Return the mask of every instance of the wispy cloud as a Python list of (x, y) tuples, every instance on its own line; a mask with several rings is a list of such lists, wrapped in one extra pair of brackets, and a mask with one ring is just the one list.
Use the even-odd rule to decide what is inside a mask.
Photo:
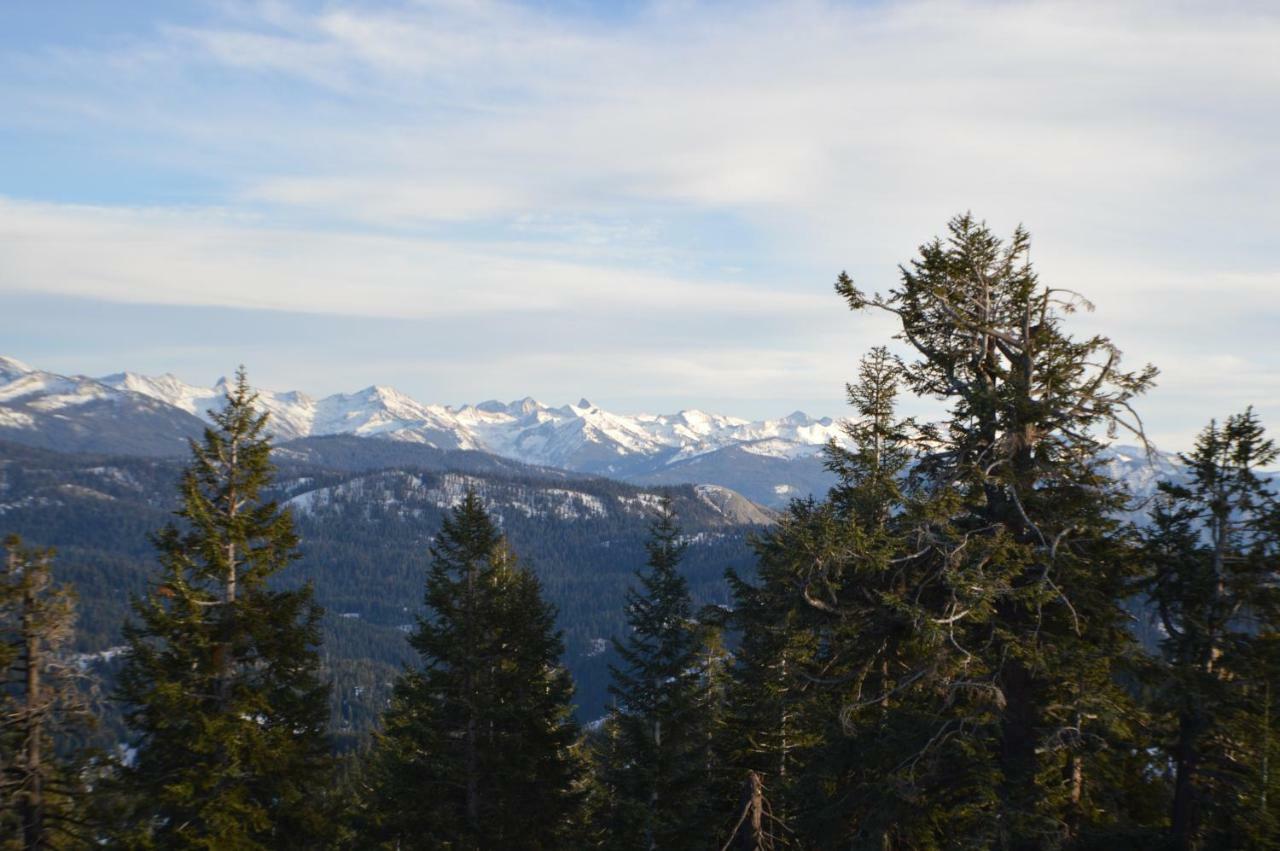
[(571, 263), (552, 258), (523, 256), (517, 247), (470, 241), (460, 244), (401, 236), (274, 227), (256, 217), (226, 210), (138, 209), (40, 204), (0, 199), (0, 275), (7, 289), (149, 303), (246, 307), (377, 317), (479, 316), (496, 311), (596, 313), (660, 305), (667, 310), (699, 312), (722, 310), (744, 318), (820, 312), (829, 301), (815, 293), (791, 293), (716, 281), (674, 279), (646, 272)]
[[(1280, 303), (1280, 262), (1273, 236), (1279, 222), (1280, 14), (1271, 3), (948, 2), (699, 4), (669, 0), (610, 15), (497, 2), (390, 2), (360, 9), (323, 3), (226, 1), (185, 16), (143, 21), (107, 40), (86, 32), (5, 47), (0, 92), (16, 106), (0, 119), (0, 148), (50, 170), (46, 191), (28, 175), (0, 175), (0, 292), (37, 289), (137, 302), (247, 306), (379, 316), (458, 317), (477, 323), (497, 307), (616, 328), (657, 305), (703, 317), (716, 331), (677, 351), (698, 364), (774, 359), (749, 373), (773, 398), (800, 384), (837, 327), (869, 328), (840, 314), (828, 282), (843, 267), (871, 287), (892, 285), (895, 266), (957, 210), (972, 209), (1004, 230), (1023, 220), (1037, 236), (1035, 256), (1045, 277), (1083, 290), (1100, 305), (1094, 322), (1136, 358), (1163, 361), (1165, 399), (1214, 394), (1215, 405), (1276, 398), (1279, 361), (1266, 330)], [(749, 353), (760, 323), (809, 311), (817, 332)], [(1242, 358), (1241, 381), (1215, 385), (1185, 352), (1204, 349)], [(738, 384), (694, 366), (680, 374), (710, 392)], [(1212, 413), (1165, 404), (1181, 435)], [(664, 384), (669, 351), (648, 358), (653, 386)], [(573, 361), (552, 342), (546, 354), (565, 373)], [(711, 319), (725, 309), (743, 318), (734, 328)]]

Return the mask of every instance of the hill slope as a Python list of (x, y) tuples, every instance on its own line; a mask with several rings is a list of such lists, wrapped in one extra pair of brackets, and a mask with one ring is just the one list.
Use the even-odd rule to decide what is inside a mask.
[[(292, 508), (302, 540), (302, 559), (286, 572), (286, 582), (314, 581), (318, 600), (325, 608), (325, 653), (337, 685), (334, 713), (352, 730), (364, 730), (374, 717), (396, 668), (408, 659), (405, 633), (419, 613), (431, 539), (446, 512), (470, 488), (480, 494), (519, 553), (543, 579), (548, 598), (558, 607), (566, 642), (566, 660), (579, 685), (578, 701), (584, 718), (598, 717), (606, 700), (608, 639), (621, 633), (625, 590), (645, 558), (643, 544), (660, 495), (659, 491), (601, 479), (551, 474), (478, 453), (437, 456), (437, 463), (378, 469), (341, 470), (298, 459), (296, 450), (277, 451), (278, 477), (272, 496)], [(0, 441), (0, 530), (20, 533), (33, 545), (58, 547), (57, 576), (75, 583), (81, 596), (80, 652), (99, 653), (117, 644), (130, 595), (141, 592), (156, 569), (148, 535), (167, 523), (175, 506), (180, 460), (62, 453)], [(686, 565), (691, 587), (700, 601), (727, 602), (722, 575), (726, 566), (751, 569), (748, 536), (773, 516), (728, 489), (685, 486), (668, 489), (691, 544)]]

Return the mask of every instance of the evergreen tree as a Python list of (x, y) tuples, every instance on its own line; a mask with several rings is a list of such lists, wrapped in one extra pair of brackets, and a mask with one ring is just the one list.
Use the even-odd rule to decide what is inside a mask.
[(269, 416), (254, 409), (255, 397), (241, 368), (221, 410), (209, 411), (214, 424), (192, 447), (193, 459), (181, 481), (181, 525), (171, 524), (154, 537), (162, 570), (145, 597), (133, 603), (137, 620), (126, 624), (127, 659), (118, 688), (137, 753), (121, 779), (132, 808), (123, 840), (129, 846), (204, 849), (311, 848), (329, 835), (330, 826), (317, 801), (328, 779), (330, 763), (326, 734), (327, 686), (317, 675), (320, 609), (313, 603), (311, 587), (285, 588), (275, 579), (299, 555), (291, 515), (261, 495), (271, 481), (270, 440), (263, 434)]
[(752, 800), (766, 796), (770, 806), (750, 840), (741, 825), (734, 836), (741, 841), (773, 843), (809, 836), (802, 825), (827, 796), (814, 790), (820, 783), (813, 764), (832, 731), (839, 729), (839, 706), (828, 693), (818, 689), (812, 677), (821, 672), (826, 649), (824, 617), (805, 600), (805, 570), (832, 551), (830, 535), (836, 531), (830, 506), (810, 499), (794, 502), (776, 525), (757, 541), (757, 578), (752, 584), (730, 570), (727, 575), (734, 602), (729, 623), (741, 633), (734, 657), (723, 751), (748, 810)]
[(1151, 571), (1145, 586), (1167, 635), (1162, 644), (1165, 676), (1155, 705), (1173, 721), (1168, 750), (1175, 778), (1169, 831), (1174, 845), (1180, 849), (1270, 847), (1280, 843), (1280, 804), (1271, 770), (1276, 723), (1272, 703), (1276, 669), (1275, 636), (1280, 626), (1280, 586), (1275, 582), (1280, 565), (1280, 507), (1275, 494), (1258, 475), (1258, 469), (1274, 462), (1280, 454), (1251, 410), (1204, 428), (1191, 453), (1181, 456), (1191, 476), (1186, 486), (1163, 482), (1145, 542)]
[[(903, 613), (910, 610), (918, 584), (911, 560), (897, 557), (908, 550), (899, 527), (907, 527), (917, 511), (907, 496), (903, 477), (912, 457), (912, 422), (894, 417), (901, 365), (881, 347), (862, 359), (858, 382), (846, 388), (855, 415), (846, 426), (849, 447), (833, 443), (828, 448), (828, 465), (840, 478), (825, 502), (798, 501), (760, 543), (760, 583), (753, 587), (737, 582), (736, 619), (744, 632), (737, 670), (740, 741), (750, 743), (743, 764), (771, 796), (771, 822), (781, 821), (801, 846), (819, 848), (851, 844), (881, 847), (895, 838), (904, 843), (920, 823), (918, 800), (899, 793), (904, 786), (894, 767), (923, 743), (927, 728), (912, 710), (913, 671), (932, 651)], [(917, 763), (906, 774), (919, 777)]]
[(394, 847), (444, 849), (553, 849), (572, 845), (581, 801), (578, 786), (580, 763), (574, 747), (578, 732), (571, 715), (572, 683), (558, 661), (563, 651), (553, 608), (543, 601), (537, 577), (519, 565), (474, 492), (469, 492), (441, 529), (432, 546), (433, 560), (426, 583), (427, 617), (421, 618), (409, 642), (422, 657), (423, 668), (401, 675), (377, 743), (372, 769), (373, 809), (385, 840)]
[(603, 776), (611, 794), (606, 847), (622, 849), (697, 848), (715, 845), (715, 822), (722, 814), (713, 810), (712, 713), (718, 698), (703, 666), (704, 652), (711, 658), (716, 651), (703, 640), (705, 632), (694, 620), (688, 585), (678, 568), (685, 548), (668, 498), (664, 500), (647, 544), (647, 569), (638, 572), (639, 590), (631, 589), (627, 599), (627, 622), (631, 630), (624, 639), (613, 641), (622, 666), (611, 666), (614, 706), (607, 721), (611, 743)]
[(92, 826), (86, 822), (85, 754), (82, 738), (92, 722), (81, 673), (65, 652), (74, 634), (75, 596), (69, 586), (53, 584), (51, 550), (38, 551), (25, 548), (16, 535), (4, 539), (5, 559), (0, 579), (0, 848), (55, 849), (86, 847), (90, 844)]
[(911, 586), (893, 600), (917, 647), (894, 677), (894, 693), (910, 682), (932, 717), (929, 736), (900, 763), (922, 769), (907, 788), (936, 791), (918, 822), (940, 819), (935, 839), (1015, 849), (1054, 847), (1121, 830), (1111, 798), (1139, 779), (1132, 754), (1135, 710), (1120, 680), (1137, 651), (1121, 603), (1138, 566), (1114, 515), (1125, 506), (1125, 493), (1103, 473), (1097, 458), (1103, 436), (1125, 426), (1140, 430), (1129, 406), (1152, 383), (1156, 370), (1122, 371), (1119, 350), (1104, 336), (1076, 340), (1066, 332), (1065, 318), (1088, 303), (1073, 292), (1043, 286), (1029, 263), (1029, 236), (1019, 228), (1007, 245), (967, 214), (950, 221), (948, 238), (924, 244), (889, 295), (866, 296), (843, 274), (835, 287), (852, 309), (886, 310), (900, 323), (899, 338), (919, 356), (901, 371), (904, 385), (947, 406), (942, 422), (919, 430), (912, 478), (920, 493), (902, 531), (909, 544), (898, 557)]

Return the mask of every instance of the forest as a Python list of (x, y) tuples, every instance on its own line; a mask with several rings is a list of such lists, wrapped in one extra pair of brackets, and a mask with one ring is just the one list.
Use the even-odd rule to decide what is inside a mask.
[[(0, 584), (0, 849), (754, 849), (1260, 849), (1280, 847), (1280, 727), (1273, 685), (1280, 681), (1280, 502), (1268, 476), (1280, 453), (1253, 411), (1206, 411), (1196, 444), (1180, 457), (1187, 475), (1140, 503), (1103, 469), (1099, 453), (1122, 434), (1147, 446), (1140, 405), (1158, 370), (1124, 364), (1118, 342), (1073, 328), (1086, 295), (1041, 282), (1023, 229), (1004, 239), (967, 213), (920, 247), (888, 293), (869, 293), (840, 273), (832, 306), (891, 317), (897, 331), (850, 368), (846, 436), (826, 449), (831, 491), (794, 501), (771, 526), (725, 532), (713, 547), (690, 546), (707, 525), (677, 487), (651, 513), (636, 572), (544, 579), (529, 565), (553, 550), (579, 551), (620, 534), (607, 520), (582, 526), (577, 540), (539, 541), (539, 526), (497, 516), (486, 495), (470, 487), (453, 509), (407, 523), (354, 513), (293, 512), (244, 371), (178, 475), (177, 514), (158, 504), (103, 518), (91, 534), (129, 541), (106, 605), (78, 620), (76, 587), (103, 580), (105, 566), (7, 538)], [(399, 554), (384, 588), (356, 592), (374, 536)], [(77, 629), (94, 633), (97, 647), (118, 640), (108, 683), (84, 657)], [(302, 542), (317, 539), (315, 582), (295, 578)], [(554, 602), (572, 600), (587, 627), (564, 635)], [(908, 396), (929, 400), (943, 413), (929, 421), (900, 413)], [(128, 475), (168, 481), (164, 461), (129, 466)], [(325, 625), (319, 597), (351, 618), (337, 630)], [(588, 664), (596, 637), (611, 639), (611, 652)], [(394, 631), (400, 652), (369, 649)], [(1155, 641), (1140, 641), (1140, 621), (1155, 624)]]

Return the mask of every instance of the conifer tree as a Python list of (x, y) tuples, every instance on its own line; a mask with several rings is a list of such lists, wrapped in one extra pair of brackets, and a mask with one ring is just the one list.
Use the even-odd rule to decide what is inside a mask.
[(647, 544), (647, 569), (637, 572), (640, 588), (628, 591), (626, 612), (630, 633), (613, 644), (622, 664), (611, 668), (614, 705), (607, 721), (612, 743), (604, 773), (612, 807), (607, 816), (608, 848), (639, 849), (713, 847), (716, 821), (722, 814), (715, 811), (712, 802), (716, 780), (711, 741), (715, 695), (702, 661), (715, 652), (703, 641), (705, 630), (694, 621), (688, 585), (678, 568), (685, 550), (669, 499), (664, 499)]
[[(879, 347), (862, 359), (858, 381), (847, 388), (854, 416), (846, 426), (848, 446), (832, 443), (828, 448), (828, 466), (839, 478), (825, 502), (797, 501), (759, 545), (761, 582), (752, 588), (739, 582), (735, 615), (744, 633), (736, 671), (742, 741), (752, 743), (744, 764), (772, 796), (771, 820), (781, 821), (803, 848), (872, 843), (877, 848), (894, 839), (888, 825), (919, 823), (919, 802), (901, 798), (894, 767), (921, 742), (921, 725), (911, 711), (912, 679), (898, 680), (927, 654), (903, 613), (916, 589), (909, 560), (894, 558), (909, 550), (898, 528), (913, 516), (902, 479), (912, 457), (911, 422), (894, 417), (901, 363)], [(905, 840), (910, 831), (898, 830), (895, 838)]]
[[(816, 757), (839, 724), (839, 706), (829, 695), (816, 687), (812, 677), (822, 670), (822, 657), (826, 648), (823, 618), (805, 599), (804, 579), (806, 568), (822, 558), (818, 552), (831, 552), (829, 534), (835, 531), (830, 506), (808, 499), (795, 501), (772, 529), (755, 543), (758, 557), (756, 582), (748, 582), (731, 570), (727, 574), (734, 603), (729, 623), (741, 633), (734, 657), (723, 758), (732, 768), (736, 783), (747, 799), (767, 795), (770, 806), (759, 827), (760, 840), (779, 843), (807, 835), (803, 824), (826, 795), (814, 793), (814, 786), (822, 784), (813, 769)], [(741, 828), (734, 836), (743, 840)]]
[(0, 577), (0, 848), (53, 849), (88, 847), (93, 834), (87, 819), (84, 774), (87, 765), (82, 739), (92, 722), (81, 672), (65, 652), (74, 634), (75, 595), (67, 585), (54, 585), (52, 574), (53, 551), (26, 549), (16, 535), (5, 538), (5, 559)]
[[(823, 750), (814, 758), (811, 771), (828, 788), (839, 788), (842, 792), (814, 810), (805, 829), (818, 847), (850, 841), (856, 847), (911, 847), (944, 824), (953, 837), (966, 833), (966, 813), (952, 811), (922, 820), (920, 799), (934, 773), (930, 766), (949, 760), (945, 744), (927, 760), (912, 761), (931, 735), (929, 697), (913, 676), (933, 658), (935, 630), (921, 629), (911, 616), (926, 577), (919, 572), (924, 566), (908, 556), (919, 544), (912, 534), (917, 524), (937, 511), (906, 475), (917, 453), (915, 422), (897, 417), (896, 403), (905, 367), (883, 347), (874, 347), (861, 359), (857, 381), (846, 386), (853, 415), (845, 426), (846, 445), (832, 442), (827, 451), (828, 466), (837, 476), (815, 538), (797, 568), (823, 652), (806, 678), (812, 690), (824, 695), (823, 714), (839, 720), (826, 722)], [(947, 783), (970, 781), (953, 775)]]
[(945, 418), (916, 437), (919, 459), (912, 471), (922, 509), (904, 532), (912, 545), (900, 557), (916, 587), (898, 598), (901, 617), (922, 649), (894, 679), (916, 684), (932, 701), (932, 733), (906, 763), (924, 766), (949, 747), (947, 760), (933, 760), (939, 786), (952, 792), (944, 807), (975, 832), (950, 837), (974, 844), (1014, 849), (1052, 847), (1118, 826), (1098, 823), (1114, 816), (1107, 797), (1117, 793), (1118, 755), (1130, 752), (1134, 707), (1118, 679), (1136, 650), (1121, 603), (1137, 566), (1114, 515), (1126, 504), (1124, 491), (1106, 477), (1096, 460), (1105, 435), (1122, 426), (1141, 432), (1130, 403), (1151, 385), (1156, 370), (1123, 371), (1118, 350), (1106, 337), (1073, 338), (1064, 327), (1067, 316), (1088, 304), (1076, 293), (1042, 285), (1028, 260), (1029, 236), (1019, 228), (1007, 245), (967, 214), (950, 221), (948, 237), (922, 246), (919, 257), (902, 269), (900, 285), (887, 295), (867, 296), (842, 274), (835, 287), (851, 308), (885, 310), (899, 321), (899, 338), (919, 356), (901, 371), (904, 385), (947, 406)]
[(578, 731), (571, 714), (572, 683), (559, 660), (563, 650), (553, 607), (543, 601), (539, 582), (529, 570), (519, 565), (474, 492), (470, 492), (444, 523), (431, 548), (433, 559), (426, 583), (426, 614), (409, 641), (422, 658), (423, 668), (404, 673), (397, 683), (371, 765), (374, 814), (383, 840), (392, 847), (435, 849), (552, 849), (574, 846), (580, 806), (580, 761), (574, 749)]
[(179, 524), (170, 524), (154, 537), (162, 569), (145, 596), (134, 603), (135, 620), (125, 625), (128, 655), (118, 688), (137, 753), (123, 772), (123, 790), (133, 808), (122, 840), (132, 847), (220, 849), (312, 848), (328, 837), (331, 826), (317, 802), (329, 778), (330, 758), (326, 734), (327, 686), (317, 675), (320, 609), (313, 601), (311, 586), (285, 587), (280, 575), (299, 555), (291, 515), (263, 496), (273, 472), (265, 429), (269, 416), (254, 409), (255, 397), (241, 368), (221, 410), (209, 411), (213, 421), (200, 442), (192, 441), (192, 462), (181, 478)]
[(1166, 633), (1163, 643), (1164, 675), (1155, 704), (1174, 721), (1167, 750), (1173, 766), (1174, 791), (1171, 804), (1170, 833), (1175, 848), (1270, 847), (1280, 842), (1280, 806), (1271, 774), (1276, 720), (1273, 706), (1276, 666), (1274, 639), (1280, 627), (1280, 502), (1257, 472), (1280, 456), (1251, 409), (1221, 423), (1211, 422), (1200, 434), (1192, 452), (1181, 456), (1191, 477), (1185, 485), (1164, 482), (1145, 541), (1151, 571), (1145, 586)]

